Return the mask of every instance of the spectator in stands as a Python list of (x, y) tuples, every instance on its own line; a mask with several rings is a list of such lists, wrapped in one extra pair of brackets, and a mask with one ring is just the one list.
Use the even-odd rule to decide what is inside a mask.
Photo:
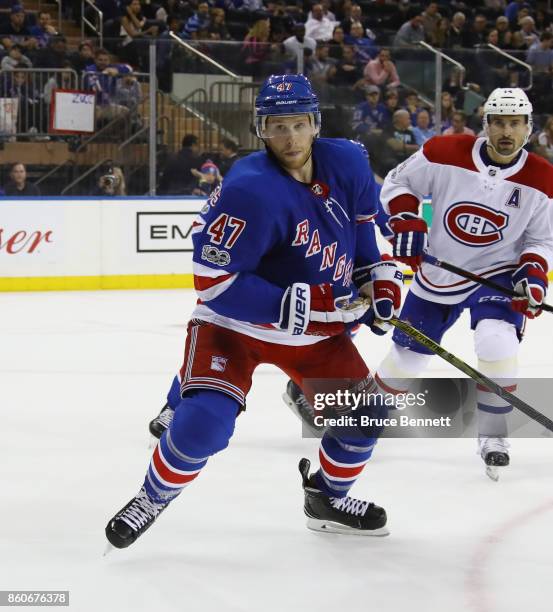
[(69, 59), (66, 40), (65, 36), (58, 34), (58, 35), (50, 37), (47, 47), (38, 50), (35, 55), (34, 66), (37, 68), (54, 69), (63, 67)]
[(158, 84), (160, 89), (165, 92), (170, 92), (172, 89), (172, 77), (174, 69), (172, 58), (175, 44), (171, 37), (171, 33), (179, 36), (182, 28), (182, 22), (180, 18), (174, 15), (169, 15), (166, 24), (167, 28), (160, 36), (157, 41), (157, 48), (156, 59)]
[(270, 24), (270, 41), (276, 43), (281, 44), (290, 34), (294, 25), (294, 20), (289, 14), (287, 10), (288, 8), (284, 0), (269, 0), (266, 5), (266, 8), (261, 12), (268, 13)]
[(553, 164), (553, 116), (549, 116), (545, 124), (543, 129), (539, 134), (534, 149), (535, 152), (546, 159)]
[(540, 41), (531, 46), (527, 55), (526, 62), (532, 66), (533, 72), (533, 87), (532, 92), (535, 97), (551, 94), (551, 76), (553, 72), (553, 34), (549, 31), (544, 31), (540, 37)]
[(31, 36), (29, 29), (25, 25), (25, 12), (22, 5), (14, 5), (11, 9), (8, 21), (0, 26), (0, 43), (5, 49), (9, 49), (14, 44), (18, 44), (24, 49), (29, 52), (37, 48), (37, 40)]
[(384, 166), (388, 171), (406, 159), (411, 155), (418, 150), (419, 147), (416, 142), (411, 125), (410, 116), (408, 111), (404, 109), (399, 109), (393, 114), (392, 125), (385, 129), (382, 135), (384, 146), (383, 156), (381, 160)]
[(10, 47), (7, 55), (3, 57), (0, 63), (0, 68), (3, 70), (13, 70), (17, 68), (23, 68), (28, 69), (32, 67), (32, 63), (30, 59), (23, 54), (23, 49), (19, 44), (15, 44)]
[(85, 41), (80, 43), (77, 50), (69, 55), (69, 60), (71, 65), (78, 75), (81, 75), (87, 66), (93, 63), (94, 53), (92, 43)]
[(355, 61), (355, 56), (353, 47), (349, 45), (345, 45), (343, 51), (343, 56), (336, 66), (336, 71), (330, 83), (338, 87), (349, 87), (353, 88), (358, 82), (361, 76), (360, 71)]
[(421, 14), (418, 14), (413, 16), (410, 20), (404, 23), (398, 31), (394, 39), (394, 46), (404, 47), (415, 46), (420, 42), (425, 40), (425, 33), (423, 23), (423, 18)]
[(130, 0), (125, 9), (121, 19), (121, 29), (120, 33), (123, 38), (120, 55), (122, 59), (134, 66), (138, 66), (141, 70), (146, 71), (148, 68), (148, 63), (149, 45), (145, 44), (144, 39), (148, 37), (156, 37), (159, 33), (159, 24), (153, 22), (149, 22), (142, 13), (142, 8), (140, 0)]
[(34, 87), (34, 82), (29, 80), (29, 73), (16, 69), (5, 74), (6, 78), (2, 84), (2, 92), (1, 97), (12, 98), (17, 98), (18, 102), (17, 123), (17, 132), (20, 134), (25, 134), (31, 130), (36, 133), (42, 125), (43, 117), (41, 113), (40, 96), (40, 92), (36, 91)]
[(215, 189), (221, 185), (223, 178), (216, 164), (211, 159), (207, 159), (201, 166), (199, 170), (192, 168), (190, 173), (198, 179), (197, 186), (193, 189), (192, 194), (195, 195), (208, 197)]
[(447, 44), (447, 48), (453, 49), (458, 48), (458, 49), (463, 48), (465, 41), (465, 34), (466, 18), (465, 14), (459, 11), (454, 14), (451, 21), (446, 44)]
[(336, 73), (336, 60), (330, 59), (329, 56), (329, 45), (324, 43), (318, 43), (315, 54), (310, 63), (310, 67), (307, 75), (314, 85), (321, 87), (324, 86), (330, 82)]
[(224, 178), (235, 162), (239, 159), (238, 152), (239, 147), (233, 140), (226, 138), (222, 140), (220, 147), (220, 153), (218, 165), (221, 174)]
[(377, 56), (378, 50), (374, 40), (366, 36), (362, 24), (359, 22), (354, 22), (351, 26), (349, 35), (346, 35), (345, 40), (346, 44), (353, 45), (357, 63), (365, 64)]
[(50, 117), (49, 108), (52, 101), (53, 89), (76, 89), (79, 87), (79, 83), (74, 82), (72, 71), (72, 64), (68, 61), (64, 67), (68, 70), (61, 72), (56, 72), (50, 77), (44, 86), (43, 94), (43, 98), (47, 107), (47, 117)]
[(449, 91), (443, 91), (441, 97), (441, 127), (440, 132), (442, 132), (452, 126), (452, 122), (453, 114), (455, 110), (453, 98)]
[(306, 35), (316, 40), (326, 42), (332, 38), (333, 30), (336, 24), (327, 17), (324, 16), (324, 11), (321, 4), (315, 4), (312, 8), (312, 17), (307, 20), (305, 24)]
[(454, 111), (452, 115), (451, 126), (443, 131), (443, 136), (452, 135), (458, 135), (462, 134), (474, 136), (475, 135), (474, 131), (466, 126), (467, 121), (465, 113), (461, 111)]
[(436, 132), (434, 128), (430, 127), (430, 113), (425, 109), (421, 109), (418, 113), (416, 119), (416, 124), (412, 131), (415, 139), (416, 144), (420, 147), (429, 139), (436, 135)]
[(369, 85), (366, 89), (366, 101), (359, 104), (355, 107), (352, 120), (352, 127), (355, 137), (359, 138), (364, 136), (371, 132), (375, 132), (382, 129), (384, 122), (384, 117), (386, 110), (385, 106), (380, 101), (380, 89), (374, 85)]
[(208, 30), (210, 23), (209, 5), (208, 2), (203, 1), (198, 3), (196, 11), (186, 22), (181, 36), (186, 39), (196, 39), (198, 30)]
[(420, 100), (418, 95), (416, 91), (410, 90), (405, 94), (404, 108), (408, 111), (410, 115), (411, 125), (415, 127), (417, 120), (417, 116), (422, 109)]
[(439, 12), (439, 6), (437, 2), (430, 2), (422, 13), (422, 23), (424, 30), (426, 39), (430, 41), (435, 39), (439, 23), (443, 16)]
[(109, 52), (104, 49), (98, 49), (95, 54), (95, 63), (87, 66), (85, 70), (84, 88), (96, 91), (96, 117), (97, 121), (110, 121), (116, 118), (122, 118), (128, 116), (128, 108), (114, 103), (113, 99), (115, 94), (117, 80), (120, 76), (131, 72), (131, 68), (125, 64), (115, 64), (111, 63)]
[(329, 42), (329, 53), (330, 57), (337, 60), (341, 60), (343, 53), (343, 49), (345, 45), (345, 34), (342, 26), (338, 25), (334, 28), (332, 38)]
[(542, 32), (550, 29), (551, 24), (552, 20), (552, 14), (542, 8), (538, 8), (535, 13), (534, 17), (535, 21), (535, 27), (538, 32)]
[[(319, 4), (322, 6), (323, 16), (329, 19), (330, 21), (335, 22), (337, 21), (334, 13), (330, 10), (332, 6), (331, 0), (322, 0)], [(307, 19), (313, 18), (313, 12), (314, 11), (310, 10), (307, 15)]]
[(158, 0), (157, 3), (158, 7), (154, 18), (159, 21), (167, 22), (170, 15), (182, 21), (188, 17), (190, 13), (189, 5), (186, 0)]
[(56, 29), (51, 22), (51, 15), (45, 11), (40, 11), (38, 14), (38, 24), (30, 28), (30, 33), (37, 41), (37, 45), (39, 48), (43, 48), (47, 46), (51, 37), (57, 35), (58, 33)]
[(11, 165), (9, 175), (11, 180), (4, 186), (5, 196), (36, 197), (41, 195), (38, 187), (27, 180), (27, 174), (25, 165), (19, 161)]
[(534, 19), (530, 16), (526, 16), (519, 21), (520, 29), (514, 33), (512, 43), (514, 48), (521, 49), (528, 49), (533, 45), (539, 41), (539, 36), (535, 29), (535, 24)]
[(269, 59), (272, 50), (272, 46), (269, 42), (270, 32), (270, 20), (264, 18), (256, 21), (244, 39), (242, 47), (242, 53), (244, 57), (244, 62), (249, 69), (249, 73), (255, 77), (260, 76), (263, 68), (262, 66), (263, 62)]
[(293, 30), (294, 34), (284, 40), (283, 45), (285, 54), (288, 59), (295, 59), (300, 51), (303, 53), (303, 49), (308, 48), (315, 52), (318, 43), (313, 38), (305, 36), (305, 25), (302, 23), (296, 23)]
[(512, 40), (512, 35), (508, 18), (504, 16), (500, 16), (496, 18), (496, 23), (495, 25), (498, 32), (498, 39), (497, 46), (503, 49), (507, 49), (511, 48)]
[(366, 83), (370, 85), (375, 85), (385, 87), (398, 87), (400, 83), (399, 77), (395, 66), (392, 61), (389, 49), (382, 48), (377, 57), (366, 64), (364, 71), (364, 78)]
[(163, 171), (159, 184), (158, 193), (161, 195), (190, 195), (196, 184), (196, 180), (190, 171), (200, 165), (200, 150), (197, 136), (191, 134), (187, 134), (183, 137), (181, 150), (174, 156), (169, 159)]
[(99, 178), (97, 186), (90, 195), (104, 197), (126, 196), (127, 194), (125, 178), (122, 168), (116, 165), (107, 167)]
[(351, 33), (351, 26), (355, 23), (361, 23), (364, 33), (366, 29), (366, 20), (363, 18), (361, 5), (357, 4), (352, 4), (348, 15), (342, 20), (341, 25), (345, 34), (348, 35)]
[(523, 0), (513, 0), (506, 6), (505, 11), (505, 15), (509, 21), (512, 26), (517, 25), (519, 15), (519, 11), (523, 8), (530, 8), (529, 4)]
[(553, 33), (546, 31), (540, 35), (540, 41), (533, 44), (528, 51), (526, 62), (532, 66), (534, 73), (546, 73), (551, 74), (553, 67), (553, 52), (552, 48), (553, 44)]
[(129, 118), (131, 122), (131, 128), (133, 132), (141, 128), (143, 124), (142, 118), (139, 111), (139, 107), (143, 100), (141, 85), (134, 74), (128, 72), (116, 80), (116, 84), (115, 93), (113, 99), (113, 103), (117, 106), (121, 106), (127, 108), (129, 112)]
[(432, 46), (439, 48), (444, 48), (447, 46), (449, 33), (450, 23), (449, 19), (446, 17), (442, 17), (439, 21), (433, 35), (429, 41)]
[[(509, 80), (509, 76), (508, 61), (502, 56), (485, 48), (477, 50), (476, 58), (477, 72), (480, 76), (481, 82), (486, 90), (491, 91), (497, 87), (507, 87)], [(499, 42), (499, 34), (497, 29), (493, 29), (488, 33), (487, 42), (497, 46)]]
[(481, 14), (477, 14), (474, 18), (471, 29), (465, 34), (464, 46), (468, 48), (472, 48), (478, 45), (486, 44), (487, 39), (487, 20), (485, 16)]
[(383, 129), (392, 125), (393, 116), (395, 112), (399, 107), (399, 95), (396, 89), (391, 89), (386, 92), (384, 99), (384, 105), (385, 109), (383, 113), (382, 122)]
[(225, 12), (222, 8), (213, 8), (211, 11), (211, 16), (208, 30), (209, 38), (213, 40), (220, 40), (222, 41), (231, 39), (225, 20), (226, 19)]

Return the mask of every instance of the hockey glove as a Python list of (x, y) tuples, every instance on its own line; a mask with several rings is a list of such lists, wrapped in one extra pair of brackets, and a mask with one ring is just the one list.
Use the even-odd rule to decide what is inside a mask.
[(359, 296), (355, 287), (345, 288), (341, 286), (326, 283), (318, 285), (308, 285), (304, 283), (294, 283), (285, 293), (282, 300), (279, 327), (294, 335), (302, 334), (328, 336), (337, 335), (346, 331), (346, 324), (353, 324), (364, 316), (369, 309), (369, 305), (360, 303), (353, 308), (341, 311), (338, 307), (339, 302), (350, 302)]
[(540, 315), (542, 311), (540, 307), (545, 298), (548, 286), (547, 270), (548, 268), (546, 261), (538, 255), (528, 253), (521, 256), (518, 267), (513, 274), (511, 280), (514, 290), (521, 296), (512, 298), (511, 305), (514, 310), (523, 314), (529, 318), (534, 318)]
[(422, 263), (422, 256), (427, 244), (427, 234), (428, 230), (426, 222), (422, 218), (411, 212), (403, 212), (391, 217), (388, 222), (394, 233), (393, 243), (393, 255), (395, 259), (410, 266), (416, 272), (418, 268)]
[(372, 331), (378, 335), (384, 335), (392, 326), (387, 321), (393, 316), (398, 315), (401, 304), (401, 293), (403, 285), (403, 274), (394, 262), (389, 260), (380, 262), (354, 270), (353, 275), (354, 282), (362, 296), (367, 296), (371, 298), (374, 314), (373, 321), (369, 321), (367, 316), (364, 324), (368, 324)]

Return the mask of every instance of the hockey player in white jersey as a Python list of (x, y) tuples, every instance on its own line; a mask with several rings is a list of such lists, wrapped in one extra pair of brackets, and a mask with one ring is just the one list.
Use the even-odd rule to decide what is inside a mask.
[[(517, 354), (526, 318), (538, 317), (548, 286), (547, 274), (553, 251), (553, 168), (547, 161), (523, 149), (532, 131), (532, 106), (522, 89), (495, 89), (485, 103), (483, 122), (485, 138), (464, 135), (435, 137), (386, 176), (381, 195), (385, 210), (391, 215), (390, 224), (395, 235), (393, 242), (394, 257), (412, 266), (417, 271), (400, 316), (438, 342), (465, 309), (469, 309), (479, 370), (512, 392), (516, 388)], [(506, 415), (513, 409), (507, 402), (479, 386), (477, 390), (479, 450), (491, 478), (497, 480), (499, 467), (509, 465)], [(410, 379), (420, 374), (427, 365), (432, 353), (396, 329), (392, 348), (378, 370), (377, 381), (386, 392), (405, 392)], [(514, 289), (521, 296), (513, 299), (423, 261), (425, 250), (433, 256)], [(430, 232), (419, 214), (420, 202), (427, 193), (432, 195), (433, 220)]]

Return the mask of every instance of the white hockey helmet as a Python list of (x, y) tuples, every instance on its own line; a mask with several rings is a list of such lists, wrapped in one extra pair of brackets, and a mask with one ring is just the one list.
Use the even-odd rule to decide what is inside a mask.
[(520, 148), (526, 145), (532, 132), (532, 127), (533, 123), (532, 118), (533, 107), (526, 94), (521, 88), (496, 88), (489, 96), (484, 105), (483, 112), (483, 123), (484, 133), (490, 145), (488, 116), (493, 115), (504, 115), (508, 116), (519, 115), (524, 115), (527, 119), (527, 133), (523, 143)]

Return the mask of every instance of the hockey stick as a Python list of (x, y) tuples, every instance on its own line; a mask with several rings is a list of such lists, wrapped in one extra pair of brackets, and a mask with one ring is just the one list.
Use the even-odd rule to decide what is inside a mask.
[[(491, 280), (458, 267), (452, 264), (445, 262), (425, 253), (423, 256), (423, 260), (428, 263), (437, 267), (441, 268), (465, 278), (473, 281), (501, 292), (511, 297), (521, 297), (521, 295), (516, 292), (511, 288), (498, 284)], [(553, 312), (553, 307), (543, 302), (539, 307), (544, 311), (549, 312)]]
[(470, 377), (480, 384), (507, 401), (518, 409), (527, 416), (537, 422), (550, 431), (553, 431), (553, 421), (543, 414), (516, 396), (511, 393), (477, 370), (471, 367), (465, 362), (445, 349), (439, 344), (408, 323), (396, 317), (393, 317), (389, 322), (397, 328)]
[[(489, 390), (504, 399), (517, 408), (524, 414), (537, 422), (553, 433), (553, 421), (537, 410), (493, 381), (489, 378), (462, 360), (445, 349), (439, 344), (408, 323), (394, 316), (388, 322), (418, 342)], [(359, 297), (351, 302), (337, 307), (343, 310), (350, 310), (362, 304), (372, 304), (369, 297)]]

